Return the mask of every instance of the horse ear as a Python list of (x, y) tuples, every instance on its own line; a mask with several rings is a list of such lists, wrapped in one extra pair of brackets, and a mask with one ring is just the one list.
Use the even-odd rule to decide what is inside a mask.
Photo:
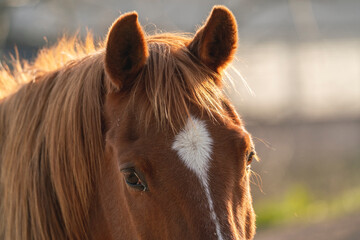
[(121, 16), (114, 22), (109, 31), (107, 41), (105, 57), (105, 68), (112, 81), (118, 89), (129, 87), (131, 84), (131, 80), (136, 77), (136, 76), (145, 65), (148, 55), (148, 51), (144, 33), (138, 21), (138, 16), (136, 12), (131, 12)]
[(229, 9), (223, 6), (215, 6), (212, 11), (206, 22), (197, 32), (194, 38), (188, 46), (189, 50), (213, 71), (220, 72), (232, 59), (236, 51), (238, 38), (237, 31), (237, 26), (235, 18)]

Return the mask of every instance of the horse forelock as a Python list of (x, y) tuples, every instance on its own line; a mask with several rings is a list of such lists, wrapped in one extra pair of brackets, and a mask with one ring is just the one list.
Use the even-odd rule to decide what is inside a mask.
[(142, 127), (146, 130), (149, 126), (151, 122), (156, 122), (158, 129), (167, 129), (167, 127), (177, 133), (186, 123), (194, 107), (200, 114), (205, 114), (215, 121), (227, 116), (224, 109), (223, 102), (225, 98), (221, 88), (217, 85), (221, 76), (204, 65), (195, 57), (187, 47), (187, 45), (191, 39), (187, 35), (173, 34), (158, 34), (160, 35), (148, 36), (146, 38), (148, 44), (149, 54), (147, 61), (144, 67), (138, 75), (133, 81), (131, 89), (126, 93), (129, 97), (129, 102), (128, 107), (138, 109), (139, 117), (142, 123)]

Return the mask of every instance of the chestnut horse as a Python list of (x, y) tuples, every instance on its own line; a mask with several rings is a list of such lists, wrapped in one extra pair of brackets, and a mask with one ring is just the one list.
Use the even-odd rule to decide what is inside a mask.
[(255, 218), (249, 184), (250, 164), (255, 155), (251, 137), (232, 106), (222, 92), (222, 75), (235, 54), (237, 43), (237, 25), (233, 14), (224, 7), (216, 5), (205, 23), (193, 37), (177, 34), (160, 34), (148, 36), (142, 30), (135, 12), (124, 14), (114, 22), (102, 47), (94, 47), (91, 36), (82, 44), (75, 39), (62, 39), (56, 46), (42, 50), (32, 64), (15, 62), (12, 68), (3, 66), (0, 72), (1, 83), (0, 126), (0, 164), (1, 168), (0, 207), (0, 238), (8, 240), (51, 239), (201, 239), (213, 240), (252, 239), (255, 231)]

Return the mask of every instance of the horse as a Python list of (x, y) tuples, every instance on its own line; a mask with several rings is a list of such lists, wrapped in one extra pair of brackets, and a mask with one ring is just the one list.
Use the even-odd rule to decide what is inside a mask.
[(253, 239), (255, 232), (255, 217), (250, 189), (251, 162), (256, 156), (251, 136), (245, 129), (244, 124), (223, 91), (223, 77), (236, 52), (238, 40), (237, 25), (234, 15), (225, 6), (214, 6), (206, 21), (194, 35), (175, 33), (160, 33), (147, 35), (141, 26), (136, 11), (121, 15), (112, 25), (105, 40), (95, 46), (91, 34), (83, 42), (76, 37), (65, 37), (53, 46), (42, 49), (32, 63), (19, 61), (15, 56), (13, 66), (2, 65), (0, 73), (1, 96), (0, 111), (0, 239), (115, 239), (206, 239), (210, 240)]

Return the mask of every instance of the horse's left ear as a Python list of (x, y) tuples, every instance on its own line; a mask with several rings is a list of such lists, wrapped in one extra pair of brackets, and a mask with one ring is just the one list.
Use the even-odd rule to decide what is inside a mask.
[(120, 16), (113, 24), (108, 34), (105, 58), (105, 68), (107, 73), (110, 77), (115, 86), (119, 89), (127, 88), (131, 86), (132, 81), (144, 66), (148, 56), (148, 51), (144, 33), (138, 21), (138, 16), (136, 12), (132, 12)]
[(232, 59), (236, 51), (238, 39), (236, 20), (230, 10), (223, 6), (215, 6), (212, 11), (206, 22), (197, 32), (194, 38), (188, 46), (190, 51), (212, 70), (219, 73)]

